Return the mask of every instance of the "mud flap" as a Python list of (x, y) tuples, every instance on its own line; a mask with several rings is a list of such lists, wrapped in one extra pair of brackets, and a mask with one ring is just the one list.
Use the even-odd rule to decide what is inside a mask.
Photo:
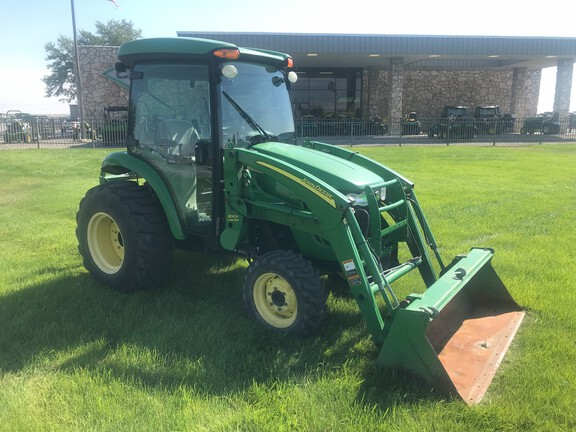
[(476, 404), (482, 399), (523, 319), (525, 313), (512, 298), (490, 263), (494, 252), (490, 249), (473, 248), (421, 295), (411, 295), (407, 306), (397, 309), (378, 358), (378, 364), (383, 367), (401, 368), (423, 377), (441, 391), (461, 398), (470, 405)]

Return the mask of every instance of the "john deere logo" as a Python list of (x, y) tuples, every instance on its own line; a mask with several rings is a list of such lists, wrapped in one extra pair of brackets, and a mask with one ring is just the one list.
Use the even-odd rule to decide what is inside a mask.
[(334, 202), (333, 195), (329, 193), (323, 189), (318, 185), (311, 182), (306, 178), (304, 178), (300, 180), (309, 187), (308, 188), (308, 189), (312, 189), (318, 192), (324, 196), (325, 197), (326, 197), (328, 202)]

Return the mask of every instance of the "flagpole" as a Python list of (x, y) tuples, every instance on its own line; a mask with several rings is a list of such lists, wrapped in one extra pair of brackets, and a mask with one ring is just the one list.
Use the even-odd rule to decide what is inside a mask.
[(84, 121), (84, 112), (83, 108), (82, 87), (82, 82), (80, 74), (79, 55), (77, 39), (76, 23), (75, 14), (74, 0), (71, 0), (72, 25), (73, 29), (73, 39), (74, 43), (75, 63), (76, 75), (77, 95), (77, 99), (79, 111), (80, 128), (79, 133), (79, 138), (81, 141), (83, 137)]

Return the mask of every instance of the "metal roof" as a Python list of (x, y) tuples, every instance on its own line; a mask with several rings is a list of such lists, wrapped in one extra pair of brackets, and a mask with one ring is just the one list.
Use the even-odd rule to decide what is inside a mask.
[(293, 33), (253, 33), (177, 31), (179, 37), (197, 37), (221, 40), (248, 47), (268, 49), (289, 53), (294, 59), (296, 66), (307, 67), (389, 67), (391, 57), (402, 57), (406, 70), (507, 70), (517, 67), (525, 67), (531, 70), (555, 66), (560, 58), (576, 59), (576, 38), (538, 37), (465, 36), (411, 35), (309, 34)]

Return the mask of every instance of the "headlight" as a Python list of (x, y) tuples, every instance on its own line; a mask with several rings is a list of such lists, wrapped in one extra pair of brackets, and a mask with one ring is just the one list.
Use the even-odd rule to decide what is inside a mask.
[(362, 206), (366, 206), (369, 204), (368, 203), (365, 192), (360, 193), (362, 194), (357, 194), (351, 193), (347, 195), (346, 196), (350, 202), (354, 204), (355, 205)]
[[(347, 199), (354, 205), (361, 206), (368, 206), (368, 202), (367, 197), (365, 192), (359, 193), (361, 194), (350, 193), (346, 195)], [(376, 200), (384, 201), (386, 199), (387, 191), (386, 187), (383, 187), (378, 190), (375, 190), (374, 193), (376, 197)]]
[(382, 201), (384, 201), (386, 198), (386, 194), (387, 192), (386, 187), (383, 187), (376, 193), (378, 198)]

